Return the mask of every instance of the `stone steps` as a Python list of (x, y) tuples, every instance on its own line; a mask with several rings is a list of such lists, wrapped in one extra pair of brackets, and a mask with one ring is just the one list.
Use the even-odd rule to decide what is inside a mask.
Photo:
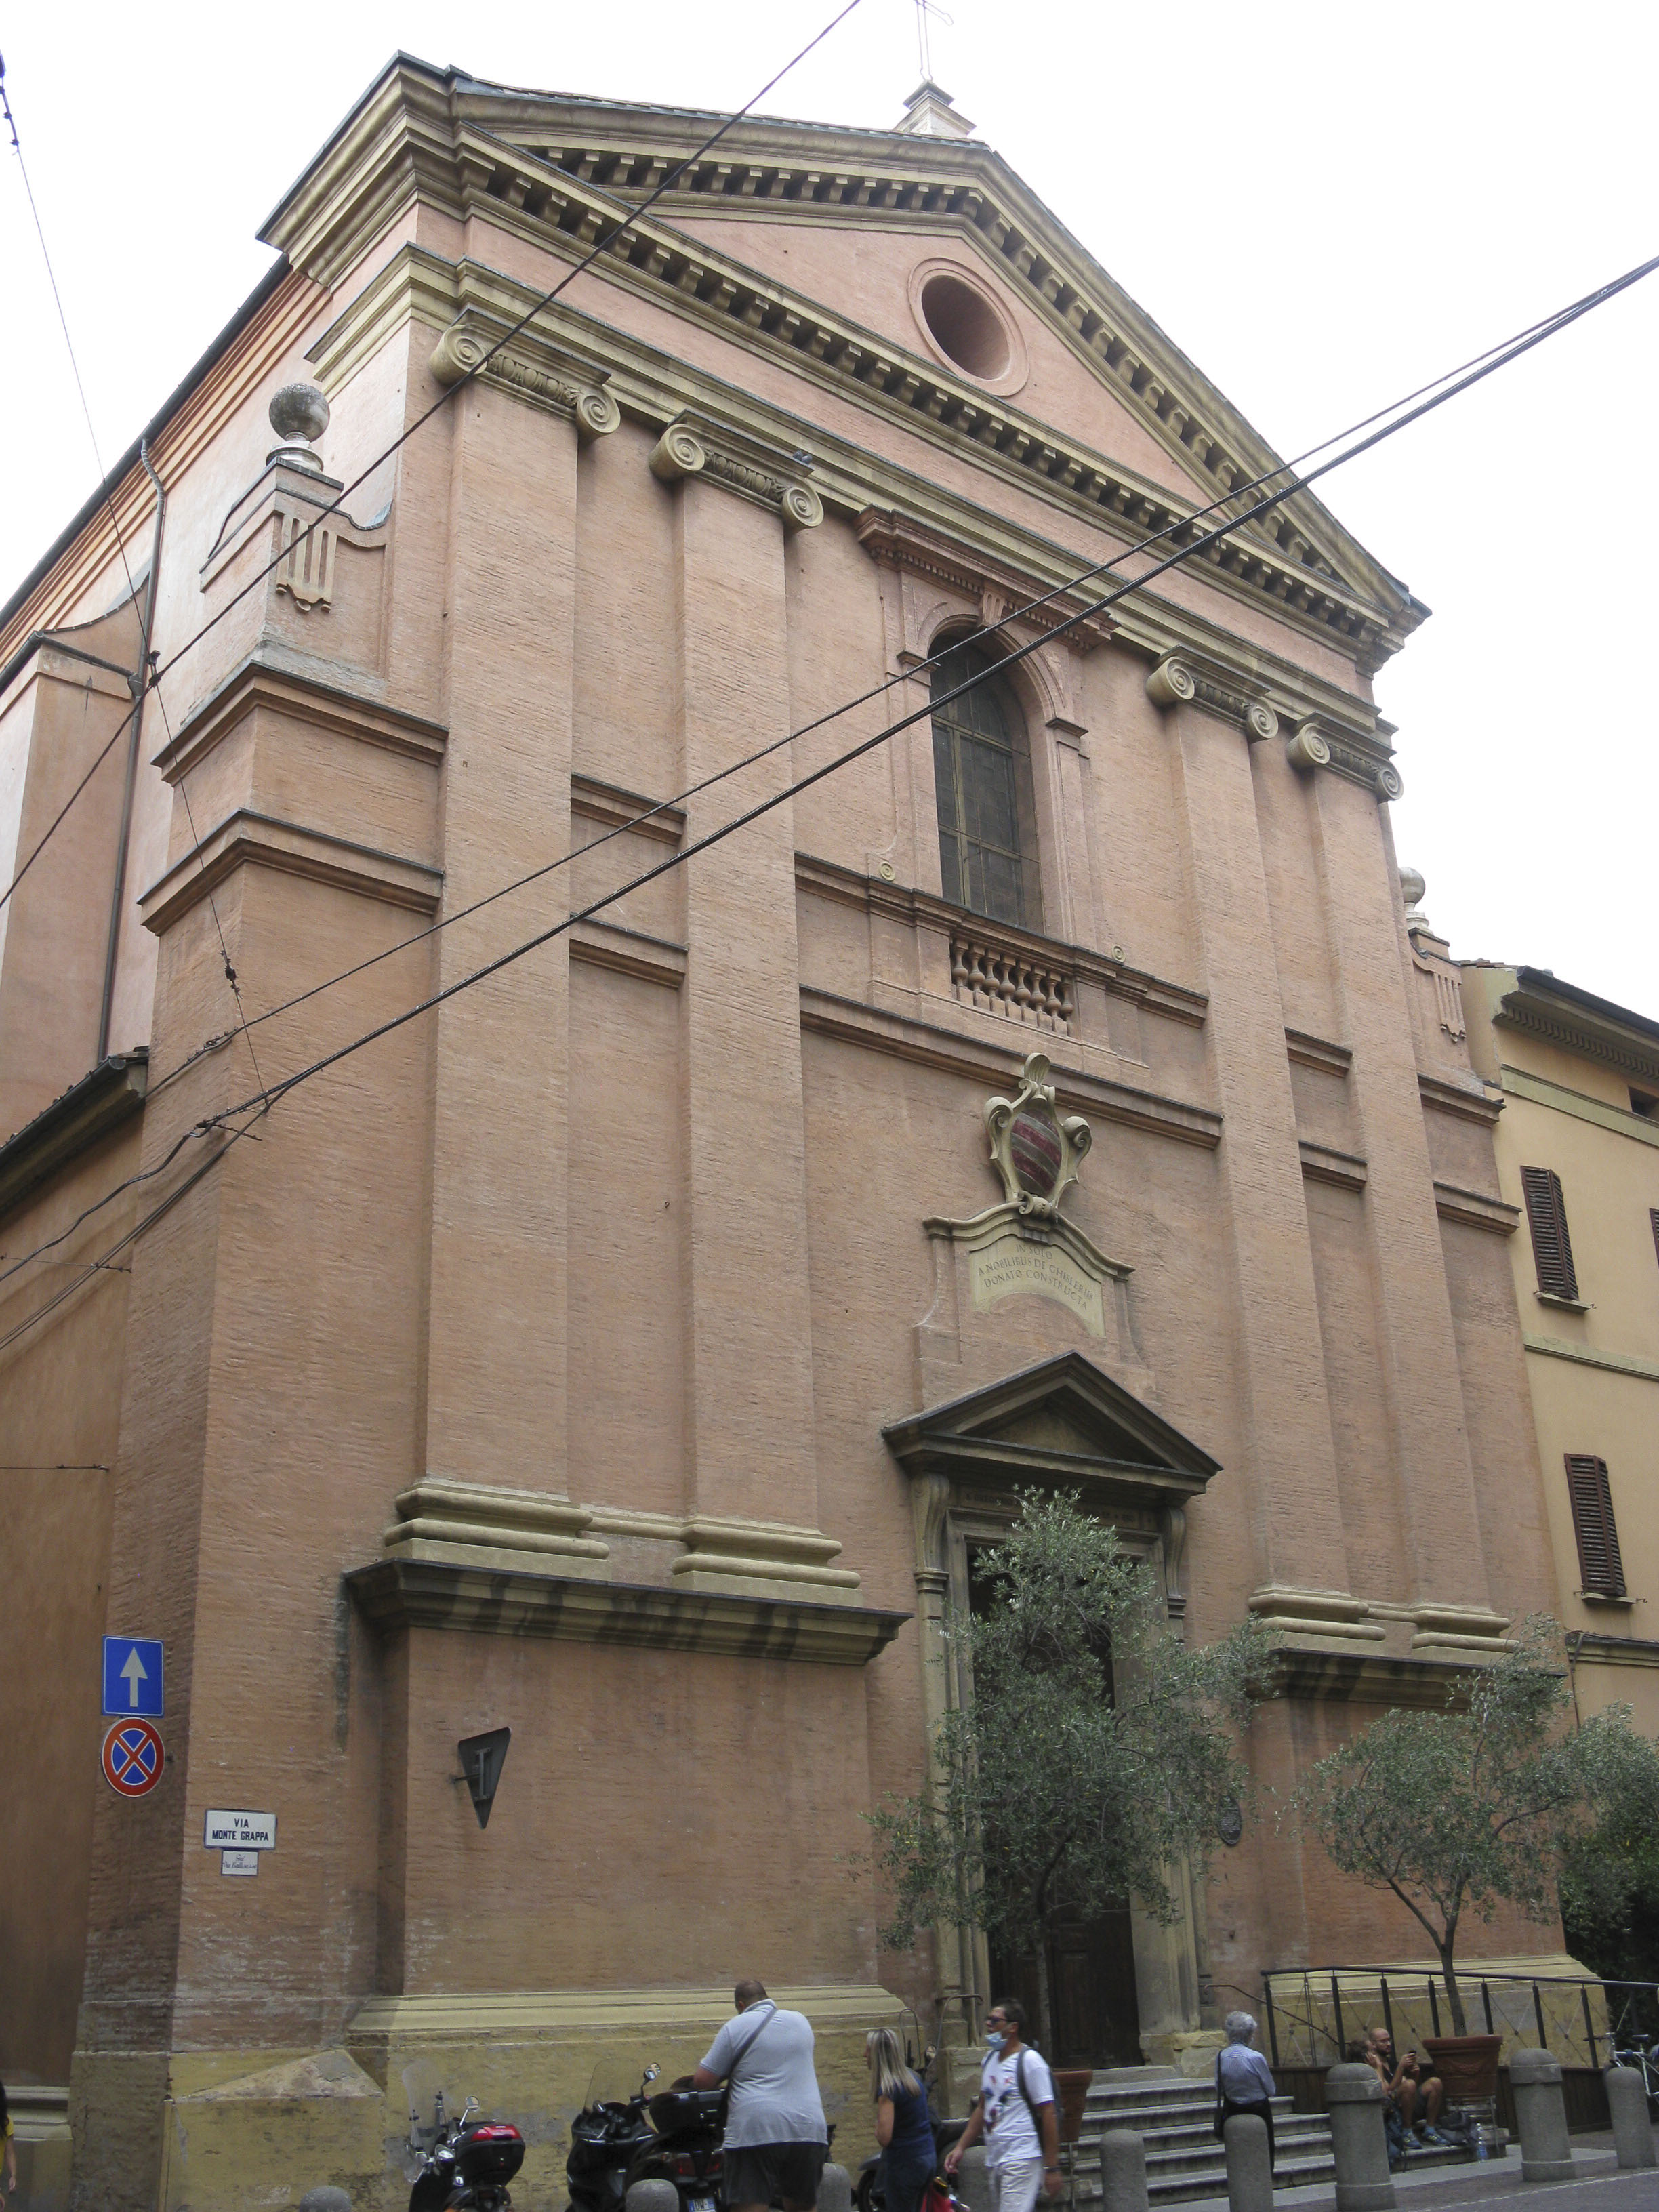
[[(1107, 2129), (1126, 2128), (1140, 2136), (1146, 2146), (1149, 2203), (1158, 2206), (1226, 2195), (1225, 2159), (1213, 2133), (1214, 2088), (1210, 2080), (1190, 2080), (1166, 2069), (1112, 2069), (1097, 2075), (1087, 2094), (1079, 2139), (1073, 2150), (1073, 2201), (1078, 2212), (1092, 2212), (1101, 2203), (1099, 2140)], [(1327, 2115), (1296, 2113), (1288, 2095), (1273, 2099), (1276, 2186), (1282, 2189), (1332, 2181), (1335, 2172)], [(1470, 2154), (1458, 2148), (1423, 2146), (1407, 2153), (1407, 2171), (1470, 2161)]]
[[(1073, 2153), (1073, 2199), (1079, 2212), (1089, 2212), (1101, 2203), (1099, 2139), (1108, 2129), (1126, 2128), (1140, 2136), (1146, 2147), (1149, 2203), (1171, 2204), (1226, 2193), (1224, 2153), (1213, 2133), (1214, 2088), (1209, 2080), (1189, 2080), (1165, 2069), (1117, 2069), (1097, 2076), (1088, 2090), (1079, 2136)], [(1277, 2186), (1294, 2188), (1330, 2179), (1335, 2175), (1327, 2116), (1295, 2113), (1288, 2095), (1273, 2100)]]

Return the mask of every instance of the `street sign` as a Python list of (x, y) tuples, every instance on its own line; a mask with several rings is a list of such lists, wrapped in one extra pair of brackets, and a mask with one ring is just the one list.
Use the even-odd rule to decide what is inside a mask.
[(276, 1814), (273, 1812), (236, 1810), (208, 1810), (204, 1816), (204, 1847), (225, 1851), (255, 1852), (276, 1847)]
[(102, 1749), (102, 1767), (106, 1780), (118, 1795), (130, 1798), (140, 1797), (156, 1786), (161, 1778), (166, 1756), (160, 1733), (148, 1719), (118, 1721), (106, 1731)]
[(106, 1715), (138, 1716), (159, 1719), (164, 1713), (163, 1680), (163, 1645), (161, 1640), (106, 1635), (103, 1639), (103, 1712)]
[(229, 1876), (257, 1877), (259, 1870), (259, 1854), (254, 1850), (226, 1850), (222, 1851), (221, 1875)]

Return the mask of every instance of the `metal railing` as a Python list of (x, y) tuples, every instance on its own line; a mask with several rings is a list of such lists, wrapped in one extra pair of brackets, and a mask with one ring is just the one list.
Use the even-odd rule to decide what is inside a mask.
[[(1397, 2053), (1454, 2031), (1443, 1972), (1435, 1968), (1336, 1967), (1263, 1970), (1263, 2008), (1272, 2065), (1324, 2069), (1346, 2058), (1351, 2041), (1375, 2027), (1387, 2028)], [(1527, 1976), (1481, 1969), (1477, 1960), (1456, 1975), (1468, 2033), (1501, 2034), (1509, 2048), (1529, 2044), (1548, 2050), (1567, 2067), (1601, 2068), (1611, 2063), (1613, 2051), (1659, 2032), (1659, 1986), (1650, 1982), (1623, 1982), (1592, 1977)]]

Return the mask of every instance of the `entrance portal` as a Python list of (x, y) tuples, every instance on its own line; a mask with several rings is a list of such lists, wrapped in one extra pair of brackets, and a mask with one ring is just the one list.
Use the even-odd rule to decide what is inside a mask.
[[(1054, 2048), (1042, 2053), (1055, 2067), (1139, 2067), (1142, 2058), (1130, 1913), (1125, 1905), (1088, 1922), (1079, 1918), (1061, 1923), (1049, 1938), (1049, 1973), (1054, 2018)], [(1034, 1959), (1011, 1959), (994, 1948), (991, 1958), (993, 2002), (1015, 1996), (1027, 2010), (1029, 2040), (1040, 2041), (1037, 1981)]]

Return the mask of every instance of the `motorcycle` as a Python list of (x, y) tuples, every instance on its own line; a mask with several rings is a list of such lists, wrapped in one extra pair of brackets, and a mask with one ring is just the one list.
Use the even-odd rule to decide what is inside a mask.
[(508, 2185), (522, 2166), (526, 2147), (520, 2130), (510, 2124), (478, 2118), (478, 2100), (466, 2098), (459, 2114), (451, 2115), (453, 2100), (428, 2064), (419, 2062), (404, 2069), (403, 2077), (409, 2100), (410, 2125), (403, 2172), (411, 2184), (409, 2212), (451, 2212), (451, 2208), (465, 2208), (465, 2212), (512, 2212)]
[(566, 2171), (573, 2212), (623, 2212), (628, 2189), (637, 2181), (664, 2179), (676, 2186), (682, 2212), (723, 2212), (721, 2090), (697, 2091), (689, 2087), (689, 2077), (652, 2095), (661, 2070), (653, 2064), (647, 2068), (638, 2090), (629, 2096), (618, 2081), (615, 2061), (602, 2060), (595, 2069), (583, 2109), (573, 2122)]
[[(943, 2178), (943, 2160), (947, 2151), (954, 2145), (966, 2128), (967, 2119), (932, 2117), (933, 2070), (937, 2056), (937, 2045), (929, 2045), (918, 2073), (929, 2095), (930, 2119), (935, 2148), (935, 2176), (931, 2192), (942, 2203), (947, 2199), (954, 2212), (961, 2212), (959, 2201)], [(883, 2154), (878, 2153), (863, 2161), (854, 2185), (854, 2196), (857, 2212), (886, 2212)]]

